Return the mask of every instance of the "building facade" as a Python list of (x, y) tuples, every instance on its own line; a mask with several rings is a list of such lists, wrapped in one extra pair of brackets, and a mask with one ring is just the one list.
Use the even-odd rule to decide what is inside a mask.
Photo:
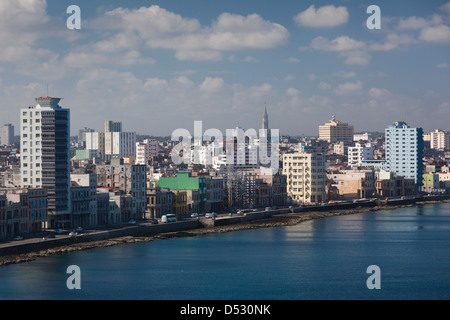
[(343, 123), (335, 119), (334, 115), (333, 118), (327, 123), (319, 127), (319, 140), (324, 140), (330, 143), (335, 143), (341, 141), (348, 143), (351, 143), (353, 140), (354, 131), (354, 127), (347, 124), (348, 123)]
[(158, 156), (159, 152), (159, 145), (157, 141), (153, 139), (146, 139), (142, 142), (137, 142), (136, 145), (136, 164), (147, 165), (150, 160), (154, 157)]
[(438, 129), (433, 132), (431, 132), (430, 144), (432, 149), (443, 150), (450, 150), (450, 131), (438, 130)]
[(326, 165), (325, 155), (318, 153), (289, 153), (283, 155), (283, 173), (287, 178), (287, 194), (291, 201), (291, 202), (299, 204), (306, 203), (318, 203), (326, 200)]
[(396, 122), (385, 130), (386, 162), (386, 170), (395, 173), (408, 179), (414, 179), (418, 188), (422, 185), (423, 167), (423, 132), (422, 128), (412, 128), (405, 122)]
[(348, 150), (348, 165), (351, 166), (362, 166), (363, 162), (367, 160), (373, 160), (374, 149), (372, 144), (370, 143), (355, 143), (355, 147), (349, 147)]
[(26, 188), (46, 188), (48, 195), (48, 213), (51, 227), (60, 227), (70, 222), (70, 110), (58, 105), (62, 98), (43, 97), (36, 98), (37, 106), (21, 109), (20, 119), (21, 159), (21, 187)]
[(11, 124), (6, 124), (1, 127), (0, 136), (0, 145), (12, 145), (14, 142), (14, 126)]

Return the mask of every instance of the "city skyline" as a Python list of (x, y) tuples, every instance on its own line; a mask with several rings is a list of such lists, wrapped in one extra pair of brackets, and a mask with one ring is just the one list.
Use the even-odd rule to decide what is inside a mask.
[[(1, 39), (5, 46), (0, 55), (0, 92), (3, 97), (0, 107), (3, 117), (1, 125), (10, 123), (19, 128), (18, 110), (31, 105), (34, 98), (46, 95), (64, 97), (60, 106), (71, 109), (71, 135), (76, 135), (78, 129), (85, 127), (101, 130), (106, 119), (123, 122), (126, 131), (158, 136), (168, 136), (177, 128), (192, 129), (195, 120), (202, 120), (208, 128), (260, 128), (261, 114), (266, 103), (272, 128), (280, 128), (280, 134), (318, 136), (318, 126), (330, 120), (332, 116), (355, 127), (355, 131), (381, 131), (396, 121), (405, 121), (415, 127), (422, 127), (426, 133), (439, 129), (449, 129), (446, 121), (450, 107), (448, 50), (450, 45), (450, 1), (437, 1), (432, 4), (418, 1), (378, 2), (382, 19), (381, 30), (369, 30), (366, 25), (368, 4), (351, 1), (318, 1), (305, 3), (264, 1), (222, 1), (211, 4), (204, 0), (185, 2), (177, 0), (159, 1), (77, 1), (34, 0), (30, 1), (5, 1), (0, 8)], [(70, 30), (66, 28), (67, 8), (71, 3), (81, 7), (81, 30)]]

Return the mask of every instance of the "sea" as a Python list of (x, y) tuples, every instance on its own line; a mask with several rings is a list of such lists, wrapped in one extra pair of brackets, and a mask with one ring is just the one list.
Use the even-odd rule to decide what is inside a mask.
[(294, 226), (239, 231), (180, 238), (89, 250), (45, 257), (25, 263), (0, 267), (0, 300), (224, 300), (242, 301), (247, 300), (444, 300), (450, 299), (450, 203), (437, 203), (410, 207), (331, 217), (304, 222)]

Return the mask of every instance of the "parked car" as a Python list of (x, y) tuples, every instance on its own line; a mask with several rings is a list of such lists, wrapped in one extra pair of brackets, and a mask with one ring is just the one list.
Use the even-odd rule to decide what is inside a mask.
[(47, 235), (47, 238), (55, 238), (56, 237), (55, 234), (51, 234)]
[(83, 229), (82, 227), (77, 227), (76, 230), (76, 232), (80, 232), (84, 230)]
[(132, 220), (128, 221), (128, 224), (131, 225), (135, 225), (136, 223), (136, 221), (135, 220)]
[(61, 229), (57, 229), (56, 228), (55, 233), (59, 234), (63, 233), (63, 230)]
[(23, 237), (19, 236), (18, 236), (13, 239), (16, 241), (24, 240), (23, 239)]
[(199, 216), (198, 213), (192, 213), (191, 216), (191, 218), (195, 218)]

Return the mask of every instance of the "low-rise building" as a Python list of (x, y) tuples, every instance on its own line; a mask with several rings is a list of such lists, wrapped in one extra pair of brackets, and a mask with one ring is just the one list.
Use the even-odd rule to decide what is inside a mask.
[(146, 219), (156, 219), (161, 218), (162, 215), (169, 214), (173, 212), (172, 202), (173, 192), (166, 188), (162, 188), (156, 187), (158, 188), (151, 188), (147, 189), (146, 198), (147, 196), (146, 205), (147, 203), (146, 212)]
[(415, 179), (411, 178), (406, 178), (402, 176), (399, 176), (392, 172), (382, 170), (378, 172), (376, 181), (375, 182), (376, 195), (382, 198), (389, 197), (412, 196), (416, 194), (416, 188)]
[(331, 173), (327, 175), (332, 187), (336, 188), (338, 192), (336, 200), (347, 199), (351, 199), (372, 198), (375, 193), (375, 175), (373, 170), (367, 170), (357, 171), (349, 170), (347, 171), (342, 171), (339, 173)]

